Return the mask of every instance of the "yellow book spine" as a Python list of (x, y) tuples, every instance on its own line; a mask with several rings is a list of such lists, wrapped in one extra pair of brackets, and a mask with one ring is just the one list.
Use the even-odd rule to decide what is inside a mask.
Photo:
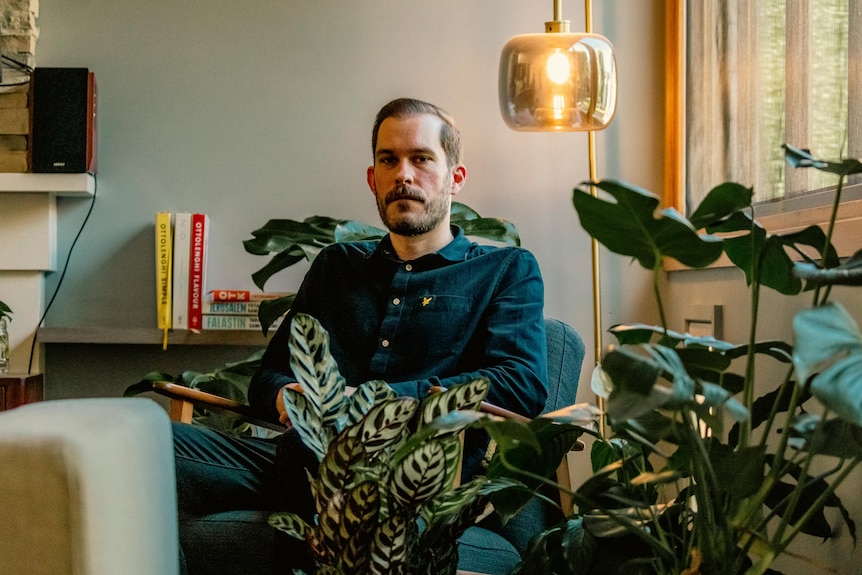
[(157, 283), (156, 288), (158, 327), (165, 330), (165, 337), (171, 328), (172, 308), (171, 310), (172, 296), (172, 217), (170, 212), (159, 212), (156, 217), (155, 243), (156, 255), (156, 275)]

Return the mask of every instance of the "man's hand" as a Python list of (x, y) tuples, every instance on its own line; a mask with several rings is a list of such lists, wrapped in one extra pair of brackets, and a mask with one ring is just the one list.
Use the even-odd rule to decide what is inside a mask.
[(301, 385), (297, 382), (294, 382), (283, 386), (277, 395), (276, 402), (276, 407), (279, 414), (279, 422), (288, 427), (292, 426), (287, 412), (283, 397), (285, 388), (292, 389), (301, 393), (302, 391)]
[[(283, 390), (289, 388), (301, 393), (304, 391), (298, 381), (284, 386), (278, 392), (276, 400), (276, 407), (279, 414), (279, 422), (288, 427), (292, 426), (287, 412), (283, 397)], [(356, 388), (350, 386), (346, 386), (345, 393), (348, 397), (352, 395)]]

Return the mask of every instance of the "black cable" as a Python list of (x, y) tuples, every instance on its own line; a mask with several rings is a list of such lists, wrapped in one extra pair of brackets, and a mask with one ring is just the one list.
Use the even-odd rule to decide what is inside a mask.
[(5, 62), (9, 64), (20, 71), (30, 74), (33, 72), (33, 68), (25, 63), (14, 59), (6, 55), (0, 55), (0, 59)]
[(72, 253), (92, 213), (96, 198), (98, 185), (96, 176), (93, 173), (94, 183), (93, 197), (85, 217), (68, 251), (65, 263), (56, 287), (37, 325), (37, 329), (33, 336), (30, 353), (27, 373), (32, 374), (32, 366), (38, 330), (42, 324), (56, 297), (62, 284), (68, 268)]

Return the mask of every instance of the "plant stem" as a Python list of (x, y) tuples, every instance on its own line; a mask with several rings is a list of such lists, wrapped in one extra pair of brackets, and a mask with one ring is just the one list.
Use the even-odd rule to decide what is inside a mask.
[(660, 317), (660, 323), (666, 335), (668, 328), (661, 295), (660, 284), (661, 273), (663, 269), (663, 261), (661, 257), (659, 257), (656, 264), (653, 269), (653, 288), (655, 297), (657, 304)]
[[(837, 185), (830, 216), (830, 220), (827, 228), (826, 239), (821, 255), (821, 267), (825, 269), (827, 262), (827, 254), (833, 235), (845, 179), (845, 175), (841, 174)], [(822, 286), (818, 284), (814, 293), (814, 306), (826, 304), (831, 289), (831, 285), (827, 285), (822, 300), (819, 299), (820, 291)]]
[[(850, 462), (824, 491), (818, 497), (798, 521), (794, 524), (783, 540), (780, 540), (775, 548), (775, 553), (779, 554), (783, 552), (796, 536), (800, 533), (807, 522), (813, 514), (823, 507), (824, 504), (837, 488), (855, 468), (862, 460), (857, 454)], [(776, 536), (775, 540), (779, 540), (778, 536)]]

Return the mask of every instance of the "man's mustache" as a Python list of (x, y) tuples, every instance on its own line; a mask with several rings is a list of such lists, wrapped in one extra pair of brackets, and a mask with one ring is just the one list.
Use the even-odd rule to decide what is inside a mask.
[(419, 191), (407, 186), (399, 186), (390, 191), (385, 197), (385, 204), (388, 205), (393, 202), (405, 199), (414, 200), (424, 202), (424, 197)]

